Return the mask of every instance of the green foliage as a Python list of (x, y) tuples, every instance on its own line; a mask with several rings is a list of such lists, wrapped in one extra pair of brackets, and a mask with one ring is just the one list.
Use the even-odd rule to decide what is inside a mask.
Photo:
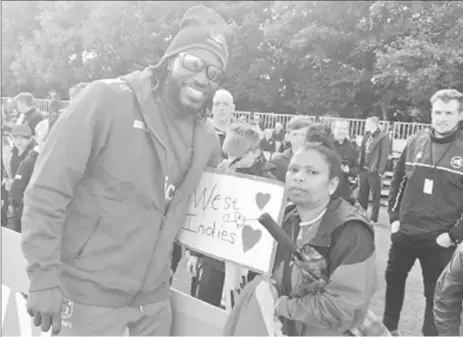
[[(230, 24), (230, 61), (227, 81), (222, 85), (234, 93), (239, 110), (285, 112), (318, 115), (337, 115), (345, 117), (365, 117), (373, 113), (388, 118), (426, 120), (429, 108), (429, 98), (435, 90), (452, 87), (463, 91), (463, 3), (457, 1), (238, 1), (209, 1), (204, 4), (217, 10)], [(182, 14), (197, 1), (176, 2), (158, 1), (55, 1), (2, 2), (2, 96), (13, 95), (22, 90), (31, 90), (38, 96), (45, 96), (49, 88), (56, 88), (65, 98), (68, 88), (78, 82), (118, 76), (157, 63), (178, 29)]]

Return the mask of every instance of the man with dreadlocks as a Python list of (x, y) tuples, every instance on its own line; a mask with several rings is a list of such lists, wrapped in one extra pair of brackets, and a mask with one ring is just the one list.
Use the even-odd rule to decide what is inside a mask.
[(158, 65), (112, 80), (99, 80), (88, 85), (61, 115), (37, 160), (36, 167), (25, 195), (23, 216), (22, 249), (27, 260), (30, 282), (28, 310), (36, 326), (64, 335), (122, 335), (127, 328), (131, 335), (169, 335), (172, 321), (169, 294), (170, 256), (174, 240), (184, 221), (190, 195), (194, 190), (205, 167), (217, 165), (222, 160), (219, 140), (210, 121), (204, 118), (205, 108), (223, 78), (228, 59), (228, 51), (224, 36), (227, 26), (224, 20), (213, 10), (203, 6), (194, 6), (185, 13), (178, 33)]

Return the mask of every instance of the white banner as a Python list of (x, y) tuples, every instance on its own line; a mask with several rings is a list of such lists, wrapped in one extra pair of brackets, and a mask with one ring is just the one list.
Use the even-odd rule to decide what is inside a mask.
[(177, 238), (181, 244), (193, 250), (224, 261), (229, 261), (260, 273), (271, 273), (273, 266), (277, 243), (265, 228), (258, 222), (258, 218), (265, 212), (269, 213), (277, 223), (281, 222), (286, 201), (284, 185), (279, 181), (236, 173), (232, 174), (219, 173), (209, 170), (204, 172), (194, 192), (192, 193), (185, 223)]

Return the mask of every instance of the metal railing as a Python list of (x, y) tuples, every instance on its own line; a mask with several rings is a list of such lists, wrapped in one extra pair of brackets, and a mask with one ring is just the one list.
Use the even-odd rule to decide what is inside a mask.
[[(392, 140), (406, 140), (415, 133), (429, 127), (430, 124), (397, 122), (390, 123), (386, 121), (381, 121), (384, 130), (390, 133)], [(256, 112), (236, 111), (234, 114), (235, 118), (243, 117), (250, 122), (251, 117), (256, 115), (260, 116), (262, 123), (268, 128), (275, 128), (277, 122), (287, 126), (287, 122), (296, 115), (288, 114), (264, 113)], [(318, 119), (322, 122), (327, 123), (331, 125), (336, 119), (344, 119), (348, 121), (350, 134), (356, 136), (362, 136), (365, 132), (365, 120), (361, 119), (329, 117), (304, 116), (314, 122)], [(36, 108), (40, 110), (48, 112), (49, 102), (47, 99), (36, 99)], [(10, 98), (8, 97), (2, 97), (2, 106)], [(63, 101), (63, 108), (65, 108), (69, 105), (69, 101)]]

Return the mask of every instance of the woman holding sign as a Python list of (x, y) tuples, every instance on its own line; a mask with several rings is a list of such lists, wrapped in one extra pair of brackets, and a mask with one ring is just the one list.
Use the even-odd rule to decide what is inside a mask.
[[(363, 336), (388, 335), (387, 331), (378, 318), (367, 310), (376, 288), (376, 265), (374, 235), (371, 223), (363, 210), (336, 196), (341, 172), (341, 161), (335, 150), (328, 134), (322, 130), (317, 130), (318, 135), (292, 156), (286, 177), (286, 188), (291, 204), (287, 207), (281, 229), (270, 219), (269, 221), (259, 220), (271, 233), (279, 243), (276, 255), (273, 276), (276, 289), (278, 293), (275, 297), (275, 314), (283, 323), (283, 334), (293, 336), (328, 335), (359, 335)], [(247, 295), (241, 296), (227, 323), (224, 335), (235, 335), (243, 331), (251, 333), (256, 329), (260, 316), (248, 303), (252, 303), (250, 288), (255, 287), (261, 281), (257, 279), (244, 290)], [(245, 323), (246, 316), (254, 317), (252, 327)], [(263, 307), (260, 314), (269, 308)]]
[[(275, 304), (275, 313), (282, 319), (284, 334), (291, 335), (323, 335), (364, 334), (365, 324), (374, 321), (370, 315), (367, 316), (369, 303), (376, 289), (376, 265), (374, 235), (371, 223), (362, 210), (335, 196), (338, 188), (341, 174), (341, 161), (334, 148), (330, 136), (319, 132), (320, 138), (315, 142), (309, 142), (292, 157), (286, 176), (286, 186), (289, 198), (293, 204), (287, 207), (282, 227), (297, 245), (301, 260), (292, 260), (292, 254), (283, 246), (279, 244), (275, 263), (274, 276), (280, 296)], [(376, 327), (383, 332), (379, 319)], [(375, 335), (370, 331), (367, 335)]]

